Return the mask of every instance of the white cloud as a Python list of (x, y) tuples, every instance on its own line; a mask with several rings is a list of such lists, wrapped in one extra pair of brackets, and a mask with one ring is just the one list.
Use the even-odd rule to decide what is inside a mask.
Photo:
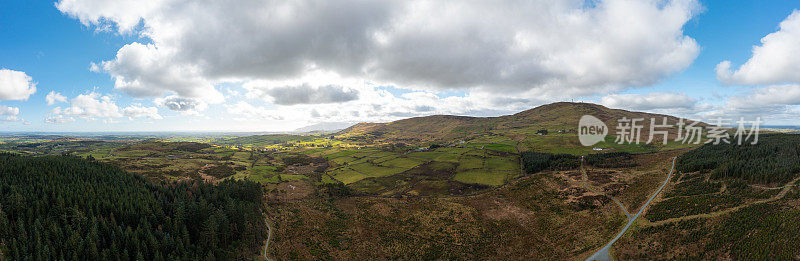
[(57, 92), (52, 91), (48, 93), (45, 98), (48, 105), (53, 105), (58, 102), (67, 102), (67, 97), (66, 97), (61, 94)]
[(254, 86), (254, 83), (249, 83), (246, 87), (250, 92), (250, 94), (261, 98), (270, 99), (274, 104), (283, 105), (310, 104), (340, 103), (357, 100), (359, 91), (338, 85), (311, 86), (307, 83), (291, 86)]
[[(66, 116), (71, 116), (88, 119), (105, 118), (115, 118), (122, 117), (122, 115), (119, 111), (119, 109), (111, 97), (106, 95), (102, 96), (95, 92), (91, 92), (91, 93), (79, 95), (69, 101), (70, 106), (65, 108), (57, 107), (52, 109), (51, 114), (55, 116), (49, 118), (55, 118), (54, 122), (64, 122), (65, 117), (57, 117), (61, 115)], [(48, 122), (52, 122), (49, 119)]]
[(797, 59), (797, 54), (800, 53), (800, 11), (796, 10), (780, 23), (780, 29), (777, 31), (768, 35), (761, 39), (761, 45), (753, 47), (751, 58), (735, 71), (731, 69), (731, 61), (724, 61), (718, 64), (716, 68), (717, 78), (721, 81), (727, 84), (755, 85), (772, 84), (800, 83), (800, 59)]
[(31, 77), (24, 72), (5, 69), (0, 69), (0, 100), (27, 100), (32, 94), (36, 92), (36, 84)]
[(11, 122), (21, 121), (22, 119), (18, 117), (19, 113), (19, 108), (15, 107), (6, 106), (0, 105), (0, 121), (4, 121)]
[(116, 17), (113, 22), (118, 25), (118, 29), (122, 32), (129, 32), (140, 23), (141, 17), (154, 10), (168, 1), (157, 0), (144, 1), (132, 0), (108, 1), (97, 1), (61, 0), (56, 3), (56, 7), (61, 11), (79, 19), (83, 24), (88, 26), (92, 24), (100, 25), (104, 28), (108, 26), (105, 17)]
[(202, 100), (194, 98), (185, 98), (174, 95), (155, 99), (155, 103), (162, 107), (167, 108), (171, 110), (180, 112), (182, 115), (186, 115), (199, 116), (201, 111), (204, 111), (209, 105)]
[[(301, 78), (315, 71), (323, 71), (380, 85), (411, 89), (452, 89), (514, 92), (553, 95), (585, 95), (610, 92), (634, 86), (648, 85), (685, 68), (696, 58), (700, 48), (695, 41), (684, 34), (682, 28), (698, 11), (700, 5), (693, 0), (648, 1), (606, 0), (588, 4), (582, 1), (491, 2), (469, 1), (375, 1), (357, 0), (335, 1), (238, 1), (234, 4), (217, 1), (149, 1), (140, 5), (138, 0), (61, 0), (56, 4), (59, 10), (87, 24), (105, 28), (113, 24), (120, 33), (138, 32), (153, 44), (131, 43), (121, 48), (114, 59), (92, 66), (110, 74), (115, 80), (115, 88), (137, 97), (159, 97), (170, 94), (181, 98), (202, 99), (204, 103), (222, 102), (221, 94), (212, 86), (217, 83)], [(317, 87), (336, 83), (310, 84)]]
[(784, 85), (773, 85), (754, 88), (746, 92), (737, 94), (727, 97), (723, 104), (719, 105), (703, 104), (697, 105), (692, 111), (693, 114), (703, 119), (714, 119), (720, 117), (725, 119), (738, 120), (741, 116), (747, 120), (754, 120), (759, 117), (766, 124), (795, 124), (797, 120), (797, 116), (800, 111), (800, 86), (791, 84)]
[(800, 85), (792, 84), (788, 84), (784, 85), (775, 85), (757, 88), (743, 95), (732, 97), (726, 104), (730, 109), (755, 111), (779, 108), (784, 107), (787, 105), (800, 105)]
[(697, 100), (688, 96), (685, 94), (654, 92), (651, 93), (643, 94), (618, 94), (608, 95), (601, 98), (600, 103), (608, 107), (615, 108), (620, 108), (636, 110), (647, 110), (670, 109), (688, 109), (692, 108), (696, 105)]
[(45, 122), (47, 123), (54, 124), (60, 124), (70, 122), (74, 122), (76, 118), (70, 117), (65, 117), (64, 115), (58, 114), (56, 115), (52, 115), (45, 118)]
[[(444, 97), (427, 90), (421, 90), (409, 92), (400, 90), (388, 90), (369, 85), (358, 87), (360, 99), (339, 103), (311, 104), (299, 104), (291, 106), (279, 106), (268, 104), (264, 106), (241, 102), (226, 106), (226, 113), (237, 119), (251, 124), (248, 129), (256, 130), (274, 126), (295, 126), (301, 127), (324, 122), (385, 122), (410, 117), (438, 114), (444, 114), (494, 116), (512, 113), (545, 103), (545, 100), (531, 99), (517, 99), (515, 94), (501, 94), (477, 91), (461, 96), (450, 96)], [(526, 97), (534, 94), (525, 94)], [(397, 91), (402, 93), (392, 93)]]
[(233, 105), (226, 106), (228, 114), (243, 116), (247, 119), (261, 119), (282, 120), (284, 119), (281, 112), (274, 110), (267, 109), (263, 107), (257, 107), (243, 101), (241, 101)]
[(4, 117), (0, 117), (0, 121), (4, 121), (11, 122), (21, 121), (22, 119), (17, 116), (2, 116)]
[[(154, 107), (147, 107), (140, 104), (133, 104), (121, 109), (111, 96), (98, 93), (93, 91), (88, 93), (79, 95), (74, 98), (68, 100), (69, 106), (65, 107), (54, 107), (45, 119), (46, 123), (62, 123), (73, 122), (78, 118), (90, 120), (95, 120), (99, 119), (106, 123), (116, 123), (116, 119), (124, 116), (131, 119), (136, 118), (164, 119), (158, 112), (158, 108)], [(49, 104), (55, 104), (55, 101), (64, 101), (68, 99), (61, 94), (54, 92), (50, 92), (46, 98)]]
[(800, 110), (800, 66), (800, 59), (795, 58), (800, 51), (800, 10), (795, 10), (780, 23), (778, 30), (763, 37), (759, 46), (753, 46), (752, 56), (736, 70), (730, 61), (720, 62), (716, 67), (717, 79), (726, 84), (746, 85), (754, 88), (744, 93), (730, 97), (723, 105), (716, 108), (715, 115), (754, 117), (785, 123), (793, 124)]
[(151, 44), (145, 45), (137, 43), (133, 43), (124, 46), (119, 50), (115, 59), (110, 61), (104, 61), (100, 66), (102, 70), (109, 73), (115, 80), (115, 88), (135, 97), (158, 97), (168, 94), (176, 94), (181, 97), (201, 99), (206, 103), (221, 103), (224, 99), (223, 94), (216, 90), (212, 84), (200, 75), (198, 66), (190, 64), (180, 64), (170, 58), (172, 54)]
[(163, 119), (163, 117), (158, 113), (158, 109), (155, 107), (146, 107), (139, 105), (132, 105), (122, 109), (123, 115), (130, 118), (137, 118), (144, 117), (152, 119)]
[(14, 116), (19, 114), (19, 108), (15, 107), (6, 106), (0, 105), (0, 115), (7, 115)]

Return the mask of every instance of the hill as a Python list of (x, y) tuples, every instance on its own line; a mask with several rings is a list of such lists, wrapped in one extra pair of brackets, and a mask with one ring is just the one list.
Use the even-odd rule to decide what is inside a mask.
[[(551, 150), (550, 145), (556, 145), (567, 151), (555, 151), (582, 154), (587, 152), (581, 149), (577, 139), (578, 123), (583, 115), (591, 115), (603, 121), (608, 127), (609, 131), (606, 144), (599, 144), (600, 147), (619, 147), (612, 144), (618, 119), (627, 118), (642, 118), (641, 143), (647, 141), (649, 133), (650, 119), (655, 118), (658, 125), (665, 116), (668, 124), (675, 125), (680, 120), (673, 116), (608, 108), (598, 104), (559, 102), (545, 105), (511, 115), (495, 117), (476, 117), (445, 115), (437, 115), (405, 119), (387, 123), (360, 123), (336, 133), (337, 139), (370, 143), (403, 143), (423, 145), (439, 143), (450, 144), (462, 141), (474, 141), (486, 143), (505, 141), (516, 144), (518, 150)], [(634, 152), (644, 152), (664, 148), (657, 145), (652, 148), (626, 148)], [(669, 140), (674, 140), (677, 134), (677, 128), (671, 128)], [(550, 137), (540, 137), (537, 133), (545, 129)], [(700, 122), (699, 126), (708, 126)], [(657, 135), (656, 140), (661, 140)]]
[(318, 123), (296, 129), (292, 132), (297, 133), (323, 132), (333, 132), (342, 130), (349, 127), (355, 123), (349, 122), (324, 122), (322, 123)]
[(218, 140), (212, 143), (219, 145), (244, 146), (266, 146), (284, 143), (292, 141), (310, 141), (315, 138), (311, 136), (300, 135), (284, 134), (267, 134), (265, 135), (258, 135), (238, 137), (226, 137)]

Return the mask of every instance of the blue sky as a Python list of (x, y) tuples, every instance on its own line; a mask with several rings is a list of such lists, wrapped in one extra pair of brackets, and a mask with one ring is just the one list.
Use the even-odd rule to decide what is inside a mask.
[[(761, 39), (780, 30), (779, 24), (800, 7), (798, 1), (699, 1), (699, 7), (692, 7), (690, 1), (654, 1), (653, 11), (669, 4), (690, 6), (674, 8), (690, 16), (677, 31), (662, 33), (678, 44), (682, 35), (695, 40), (699, 51), (692, 60), (692, 45), (651, 51), (661, 59), (681, 50), (687, 57), (660, 67), (642, 68), (654, 76), (621, 76), (611, 73), (586, 78), (601, 80), (572, 81), (587, 74), (582, 71), (536, 70), (551, 63), (536, 61), (537, 57), (555, 57), (566, 65), (581, 67), (584, 60), (571, 60), (574, 54), (556, 47), (536, 47), (543, 36), (579, 41), (598, 36), (570, 37), (537, 28), (537, 24), (513, 18), (516, 7), (493, 7), (483, 22), (514, 25), (518, 32), (483, 32), (491, 26), (467, 21), (473, 6), (447, 6), (455, 18), (436, 18), (438, 7), (423, 6), (424, 11), (402, 15), (425, 15), (426, 22), (452, 25), (438, 29), (442, 35), (475, 39), (480, 48), (472, 49), (413, 30), (415, 25), (380, 24), (386, 11), (405, 7), (379, 5), (348, 8), (355, 13), (338, 17), (334, 7), (306, 11), (314, 18), (289, 16), (279, 25), (253, 25), (261, 20), (243, 14), (241, 19), (213, 19), (215, 13), (235, 14), (248, 8), (226, 10), (193, 10), (178, 3), (141, 9), (127, 7), (128, 1), (104, 1), (107, 8), (96, 8), (94, 1), (66, 0), (60, 6), (51, 1), (6, 0), (0, 2), (0, 68), (27, 74), (37, 91), (25, 99), (3, 98), (0, 91), (0, 108), (16, 108), (17, 113), (7, 111), (8, 120), (0, 122), (0, 131), (282, 131), (322, 122), (386, 121), (411, 116), (435, 114), (490, 115), (507, 114), (549, 102), (575, 99), (628, 109), (662, 112), (697, 118), (723, 114), (753, 116), (767, 113), (767, 124), (792, 124), (798, 120), (800, 99), (758, 96), (757, 92), (771, 89), (794, 92), (800, 85), (793, 76), (775, 75), (767, 80), (754, 80), (743, 71), (729, 80), (719, 80), (715, 66), (729, 60), (734, 72), (753, 57), (753, 46), (761, 45)], [(494, 47), (508, 47), (491, 42), (492, 37), (519, 34), (528, 30), (534, 46), (518, 60), (506, 55), (496, 57)], [(609, 65), (651, 59), (630, 54), (614, 45), (620, 39), (599, 39), (610, 43), (602, 57), (609, 57)], [(507, 77), (485, 71), (498, 67), (481, 67), (480, 59), (521, 68)], [(676, 103), (653, 104), (633, 100), (663, 93), (674, 94)], [(592, 30), (591, 25), (554, 25), (555, 30), (571, 36)], [(394, 28), (390, 31), (378, 31), (366, 40), (354, 28), (374, 29), (373, 23)], [(761, 107), (748, 107), (736, 102), (753, 100), (748, 95), (765, 99)], [(53, 91), (67, 100), (48, 105), (45, 97)], [(790, 61), (779, 63), (788, 66), (800, 64), (797, 53), (786, 53)], [(336, 42), (338, 35), (347, 38), (339, 45), (303, 44), (322, 41)], [(552, 10), (569, 12), (570, 4), (552, 4)], [(170, 18), (188, 18), (183, 31)], [(642, 21), (642, 26), (674, 23), (670, 21)], [(525, 72), (526, 59), (534, 60), (533, 72)], [(608, 20), (600, 11), (586, 19)], [(321, 25), (337, 34), (327, 35), (323, 30), (311, 36)], [(787, 31), (786, 41), (798, 40)], [(330, 25), (337, 16), (342, 26)], [(203, 11), (212, 18), (194, 16)], [(239, 28), (233, 20), (249, 24)], [(623, 8), (646, 8), (621, 4)], [(244, 32), (230, 34), (234, 27)], [(299, 44), (279, 46), (297, 40)], [(141, 65), (143, 59), (156, 62)]]
[(800, 4), (796, 1), (701, 1), (704, 10), (692, 21), (686, 24), (685, 29), (686, 34), (697, 40), (702, 49), (697, 59), (683, 72), (667, 79), (651, 88), (644, 88), (636, 91), (647, 92), (651, 90), (660, 90), (664, 91), (679, 90), (693, 96), (714, 99), (714, 93), (721, 95), (729, 95), (733, 92), (740, 92), (747, 89), (727, 86), (722, 86), (716, 78), (714, 68), (720, 61), (729, 60), (736, 64), (743, 64), (751, 55), (751, 49), (754, 45), (758, 45), (762, 37), (777, 30), (778, 24), (796, 9), (800, 8)]

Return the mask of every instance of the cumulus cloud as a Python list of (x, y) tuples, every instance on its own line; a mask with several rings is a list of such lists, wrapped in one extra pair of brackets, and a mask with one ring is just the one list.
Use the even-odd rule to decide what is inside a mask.
[(2, 116), (4, 117), (0, 117), (0, 121), (4, 121), (11, 122), (21, 121), (22, 119), (16, 116)]
[(144, 117), (152, 119), (163, 119), (163, 117), (158, 113), (158, 109), (155, 107), (146, 107), (139, 105), (131, 105), (122, 109), (122, 114), (127, 117), (132, 118), (137, 118)]
[(751, 57), (737, 69), (733, 68), (733, 64), (729, 61), (720, 62), (716, 67), (717, 79), (726, 84), (748, 85), (754, 88), (747, 92), (731, 97), (718, 110), (718, 114), (731, 115), (740, 115), (773, 119), (784, 122), (791, 122), (795, 120), (800, 102), (800, 63), (795, 54), (800, 53), (800, 10), (795, 10), (779, 24), (778, 30), (763, 37), (760, 45), (753, 47)]
[(726, 104), (727, 107), (732, 110), (747, 111), (762, 111), (779, 110), (788, 105), (800, 105), (800, 85), (794, 84), (787, 84), (785, 85), (775, 85), (757, 88), (745, 94), (732, 97)]
[[(115, 87), (131, 95), (152, 97), (174, 95), (185, 98), (207, 99), (206, 103), (220, 102), (221, 96), (212, 85), (222, 82), (297, 78), (317, 70), (335, 73), (347, 77), (410, 89), (476, 89), (509, 91), (584, 95), (610, 92), (633, 86), (648, 85), (685, 68), (696, 58), (700, 46), (684, 33), (682, 27), (698, 12), (699, 4), (693, 0), (649, 1), (605, 0), (587, 4), (582, 1), (481, 2), (477, 1), (442, 2), (421, 0), (399, 1), (348, 0), (344, 1), (238, 1), (234, 4), (217, 1), (149, 1), (144, 4), (128, 0), (61, 0), (56, 5), (60, 11), (78, 19), (84, 24), (105, 28), (112, 24), (120, 33), (137, 32), (149, 39), (150, 44), (132, 43), (121, 48), (113, 60), (100, 62), (95, 69), (107, 72), (115, 79)], [(312, 103), (315, 97), (300, 98), (295, 104)], [(294, 88), (280, 94), (300, 94)]]
[(57, 92), (51, 91), (46, 95), (45, 99), (48, 105), (53, 105), (59, 102), (67, 102), (67, 97), (66, 97), (61, 94)]
[(687, 109), (692, 108), (696, 105), (697, 100), (688, 96), (685, 94), (654, 92), (653, 93), (641, 94), (618, 94), (608, 95), (601, 98), (600, 103), (611, 108), (620, 108), (638, 110), (678, 109)]
[(683, 35), (681, 27), (695, 14), (697, 4), (690, 1), (670, 1), (660, 5), (655, 1), (612, 1), (598, 1), (593, 7), (585, 6), (582, 1), (543, 1), (522, 3), (510, 2), (499, 4), (492, 2), (413, 2), (397, 23), (378, 35), (386, 39), (376, 64), (371, 68), (382, 78), (417, 85), (433, 84), (440, 87), (477, 86), (507, 89), (543, 89), (553, 92), (570, 92), (576, 94), (600, 93), (633, 85), (648, 85), (691, 64), (699, 51), (695, 40)]
[(177, 111), (184, 115), (192, 115), (196, 116), (200, 115), (199, 112), (204, 110), (207, 108), (208, 104), (199, 99), (191, 98), (186, 98), (173, 95), (162, 98), (157, 98), (155, 101), (156, 104), (174, 111)]
[(20, 111), (19, 108), (15, 107), (6, 106), (0, 105), (0, 121), (14, 122), (19, 121), (23, 121), (22, 119), (18, 117)]
[(760, 46), (754, 46), (752, 50), (752, 56), (742, 66), (733, 71), (731, 61), (724, 61), (718, 64), (716, 68), (717, 78), (721, 81), (727, 84), (756, 85), (773, 84), (800, 83), (800, 59), (797, 59), (796, 54), (800, 53), (800, 10), (796, 10), (780, 23), (779, 30), (769, 34), (762, 38)]
[(208, 103), (218, 103), (224, 100), (222, 93), (216, 90), (211, 82), (201, 76), (198, 66), (192, 64), (178, 63), (171, 58), (171, 52), (162, 50), (152, 44), (145, 45), (137, 43), (132, 43), (122, 47), (114, 60), (102, 62), (99, 66), (93, 65), (95, 70), (102, 70), (110, 74), (115, 80), (115, 88), (135, 97), (158, 97), (168, 94), (176, 94), (182, 97), (199, 98)]
[(716, 105), (708, 104), (699, 104), (692, 111), (696, 118), (709, 119), (719, 118), (737, 120), (741, 117), (747, 120), (754, 120), (759, 117), (764, 123), (775, 124), (793, 124), (797, 119), (798, 112), (800, 112), (800, 86), (793, 84), (787, 84), (783, 85), (773, 85), (762, 87), (757, 87), (743, 93), (736, 94), (728, 97), (723, 104)]
[[(441, 96), (434, 92), (426, 90), (421, 90), (409, 92), (395, 89), (391, 90), (367, 86), (359, 89), (359, 99), (342, 103), (306, 104), (299, 104), (291, 106), (276, 106), (268, 103), (262, 106), (254, 103), (240, 102), (234, 105), (228, 105), (226, 112), (242, 122), (253, 122), (253, 129), (263, 128), (276, 124), (283, 126), (290, 124), (296, 124), (300, 127), (325, 122), (384, 122), (396, 120), (403, 118), (436, 114), (476, 115), (481, 116), (494, 116), (512, 113), (537, 105), (541, 105), (545, 102), (532, 99), (521, 101), (505, 102), (496, 98), (501, 97), (505, 99), (515, 96), (494, 93), (477, 91), (459, 96)], [(268, 124), (264, 124), (264, 119), (272, 121)]]
[(51, 123), (55, 124), (73, 122), (78, 118), (90, 120), (95, 120), (99, 119), (106, 123), (115, 123), (117, 118), (126, 117), (130, 119), (137, 118), (164, 119), (158, 112), (158, 108), (154, 107), (147, 107), (140, 104), (133, 104), (121, 109), (111, 96), (93, 92), (79, 95), (69, 100), (62, 95), (56, 92), (50, 92), (46, 98), (48, 104), (53, 105), (56, 101), (69, 103), (68, 107), (54, 107), (45, 119), (45, 123)]
[(358, 99), (358, 90), (349, 89), (336, 85), (329, 85), (313, 87), (306, 83), (295, 86), (281, 86), (277, 87), (259, 86), (254, 86), (250, 85), (247, 87), (252, 94), (263, 98), (270, 97), (274, 104), (283, 105), (308, 104), (339, 103), (351, 101)]
[(77, 117), (86, 119), (107, 118), (115, 118), (122, 117), (118, 107), (110, 96), (105, 95), (101, 95), (95, 92), (91, 92), (91, 93), (79, 95), (69, 101), (70, 106), (65, 108), (57, 107), (53, 108), (50, 114), (51, 116), (46, 119), (47, 122), (52, 123), (61, 123), (71, 121), (67, 118)]
[(111, 25), (106, 24), (105, 17), (114, 16), (115, 18), (113, 22), (118, 25), (118, 29), (122, 32), (129, 32), (135, 27), (140, 24), (141, 16), (153, 11), (168, 1), (156, 0), (148, 1), (144, 2), (135, 0), (105, 1), (99, 1), (89, 2), (77, 0), (63, 0), (56, 3), (56, 7), (63, 12), (70, 14), (74, 17), (79, 19), (81, 23), (87, 26), (92, 25), (103, 25), (102, 28), (106, 28)]
[(261, 119), (282, 120), (284, 119), (281, 112), (275, 110), (271, 110), (263, 107), (257, 107), (243, 101), (241, 101), (233, 105), (227, 106), (227, 112), (230, 114), (242, 116), (245, 117), (242, 119)]
[(67, 117), (63, 115), (59, 114), (55, 114), (57, 115), (52, 115), (45, 118), (45, 122), (47, 123), (54, 124), (60, 124), (70, 122), (74, 122), (76, 118), (71, 117)]
[(0, 69), (0, 100), (27, 100), (30, 96), (36, 92), (36, 84), (31, 77), (24, 72), (5, 69)]
[(5, 115), (14, 116), (19, 114), (19, 108), (15, 107), (6, 106), (0, 105), (0, 115)]

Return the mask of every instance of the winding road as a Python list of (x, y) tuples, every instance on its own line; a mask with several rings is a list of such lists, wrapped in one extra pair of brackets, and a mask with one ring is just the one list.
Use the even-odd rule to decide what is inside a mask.
[(636, 220), (644, 211), (651, 202), (663, 189), (668, 183), (673, 173), (675, 164), (677, 157), (673, 157), (672, 166), (668, 175), (666, 179), (656, 192), (654, 192), (651, 196), (643, 205), (639, 210), (636, 215), (629, 219), (629, 220), (625, 227), (610, 241), (602, 248), (591, 256), (585, 260), (587, 261), (596, 260), (608, 261), (612, 260), (610, 253), (610, 249), (613, 244), (625, 233)]
[(270, 225), (266, 218), (265, 217), (265, 222), (268, 228), (268, 236), (267, 240), (265, 244), (264, 251), (264, 258), (269, 261), (271, 260), (267, 257), (267, 248), (271, 238), (272, 230)]

